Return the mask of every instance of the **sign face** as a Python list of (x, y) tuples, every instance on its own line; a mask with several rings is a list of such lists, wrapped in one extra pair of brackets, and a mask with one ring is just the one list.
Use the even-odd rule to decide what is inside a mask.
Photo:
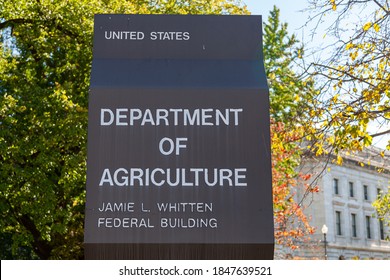
[[(211, 246), (251, 246), (257, 250), (267, 247), (269, 257), (273, 251), (273, 213), (272, 202), (268, 91), (262, 59), (261, 16), (186, 16), (150, 15), (96, 15), (95, 20), (94, 44), (89, 111), (86, 218), (85, 223), (85, 249), (113, 244), (144, 246), (157, 243), (157, 250), (174, 250), (176, 244)], [(235, 256), (213, 256), (212, 258), (239, 258)], [(87, 258), (100, 258), (90, 253)]]

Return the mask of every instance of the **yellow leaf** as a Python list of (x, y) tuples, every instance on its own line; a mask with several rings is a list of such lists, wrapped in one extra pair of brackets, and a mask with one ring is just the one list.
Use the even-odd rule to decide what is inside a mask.
[(375, 22), (374, 27), (375, 31), (378, 32), (379, 32), (380, 28), (380, 26), (376, 23)]
[(316, 152), (316, 156), (322, 155), (324, 151), (322, 147), (320, 146), (319, 146), (317, 151)]
[(354, 46), (354, 44), (350, 42), (350, 44), (349, 42), (346, 46), (346, 50), (348, 50)]
[(353, 62), (357, 57), (358, 55), (358, 52), (356, 51), (354, 52), (349, 54), (349, 55)]
[(339, 154), (337, 157), (337, 163), (338, 165), (342, 165), (343, 161), (343, 159)]
[(366, 31), (371, 28), (372, 24), (371, 22), (368, 22), (363, 26), (363, 30)]

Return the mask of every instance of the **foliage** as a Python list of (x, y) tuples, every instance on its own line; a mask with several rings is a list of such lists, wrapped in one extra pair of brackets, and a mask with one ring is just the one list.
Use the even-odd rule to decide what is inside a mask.
[(318, 192), (318, 188), (308, 183), (312, 175), (299, 173), (296, 170), (300, 162), (300, 148), (296, 143), (301, 137), (301, 131), (295, 131), (287, 130), (282, 123), (278, 123), (272, 122), (271, 127), (272, 153), (272, 169), (273, 191), (274, 216), (275, 222), (275, 238), (277, 243), (288, 246), (292, 249), (296, 249), (298, 240), (307, 239), (309, 235), (314, 233), (314, 228), (309, 224), (309, 220), (304, 213), (303, 201), (296, 201), (296, 192), (304, 193), (303, 197), (307, 197), (308, 194)]
[(319, 191), (316, 187), (308, 183), (311, 174), (302, 174), (296, 171), (301, 162), (303, 149), (300, 145), (302, 139), (307, 132), (306, 124), (309, 120), (310, 116), (306, 113), (309, 109), (311, 99), (318, 94), (311, 79), (304, 79), (293, 70), (301, 61), (303, 50), (302, 46), (297, 47), (298, 42), (294, 35), (288, 36), (287, 23), (281, 23), (279, 19), (279, 10), (275, 6), (264, 26), (264, 54), (265, 66), (270, 89), (270, 112), (272, 121), (271, 128), (272, 170), (275, 228), (275, 234), (276, 242), (295, 249), (298, 240), (306, 238), (315, 231), (309, 224), (309, 219), (304, 215), (303, 201), (296, 201), (298, 192), (302, 193), (303, 199), (307, 198), (308, 194)]
[(388, 226), (390, 226), (390, 193), (388, 189), (387, 192), (380, 194), (380, 196), (374, 201), (373, 205), (376, 209), (378, 218), (382, 220), (383, 221), (387, 222)]
[[(329, 56), (313, 63), (310, 71), (323, 85), (323, 94), (313, 108), (312, 114), (315, 125), (319, 130), (312, 133), (317, 141), (313, 146), (317, 155), (324, 154), (326, 145), (332, 147), (333, 152), (337, 153), (342, 150), (360, 151), (373, 143), (373, 138), (390, 134), (390, 9), (388, 0), (311, 0), (312, 8), (318, 13), (311, 19), (320, 24), (332, 23), (327, 27), (327, 36), (334, 38), (334, 48), (330, 49)], [(389, 207), (388, 201), (384, 200), (374, 205), (379, 206), (378, 211)], [(376, 124), (378, 128), (375, 132), (369, 130), (369, 124)], [(339, 155), (336, 162), (342, 164), (342, 159)], [(386, 148), (390, 151), (390, 139)], [(325, 16), (330, 17), (331, 20), (325, 20)], [(386, 157), (384, 150), (380, 155)]]
[(117, 0), (0, 0), (0, 150), (0, 237), (5, 240), (12, 238), (12, 245), (3, 256), (7, 258), (25, 258), (29, 253), (31, 258), (50, 259), (76, 259), (83, 258), (83, 229), (85, 198), (86, 141), (87, 125), (87, 102), (92, 54), (93, 15), (101, 13), (134, 13), (231, 14), (246, 14), (247, 10), (239, 1), (229, 0), (196, 1), (146, 0), (131, 1)]
[[(327, 27), (327, 36), (334, 38), (333, 49), (329, 50), (328, 57), (322, 55), (321, 60), (314, 62), (309, 72), (318, 78), (323, 84), (321, 103), (318, 103), (313, 114), (316, 118), (317, 126), (322, 131), (316, 135), (322, 143), (316, 146), (321, 154), (320, 146), (327, 145), (334, 147), (336, 152), (340, 150), (360, 150), (372, 144), (373, 138), (390, 133), (390, 76), (389, 72), (390, 62), (390, 39), (389, 35), (390, 11), (388, 1), (382, 0), (373, 1), (339, 0), (311, 0), (312, 8), (318, 12), (311, 20), (318, 20), (318, 24), (332, 23)], [(379, 128), (376, 132), (369, 131), (368, 124), (378, 123)], [(390, 150), (390, 142), (386, 148)], [(326, 21), (325, 16), (331, 19)]]
[(270, 91), (270, 108), (271, 118), (278, 122), (283, 122), (293, 127), (298, 125), (302, 126), (306, 126), (307, 122), (310, 117), (307, 112), (310, 110), (310, 101), (319, 93), (315, 90), (312, 78), (305, 78), (293, 71), (303, 63), (302, 59), (304, 54), (303, 46), (297, 46), (299, 43), (294, 34), (289, 37), (287, 29), (287, 23), (281, 23), (279, 17), (281, 12), (275, 5), (268, 19), (268, 23), (264, 23), (264, 60)]

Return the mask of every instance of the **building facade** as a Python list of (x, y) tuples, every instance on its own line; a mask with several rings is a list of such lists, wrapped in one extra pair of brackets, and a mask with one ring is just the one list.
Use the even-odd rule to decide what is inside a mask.
[[(306, 213), (311, 219), (311, 225), (316, 228), (315, 234), (311, 236), (309, 240), (299, 244), (299, 249), (289, 252), (289, 257), (309, 259), (390, 259), (390, 242), (388, 238), (390, 234), (389, 227), (377, 217), (375, 209), (372, 205), (379, 195), (388, 191), (390, 176), (390, 162), (388, 153), (384, 157), (380, 156), (380, 150), (373, 148), (356, 155), (343, 154), (343, 165), (338, 165), (327, 159), (317, 160), (311, 159), (304, 164), (303, 171), (314, 174), (313, 178), (319, 178), (316, 182), (320, 191), (303, 200), (306, 208)], [(322, 230), (324, 224), (327, 228), (326, 241)], [(302, 199), (302, 194), (298, 193), (297, 200)]]

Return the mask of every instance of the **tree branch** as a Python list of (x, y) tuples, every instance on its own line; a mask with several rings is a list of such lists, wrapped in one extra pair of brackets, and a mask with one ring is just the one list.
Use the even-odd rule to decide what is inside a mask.
[(390, 11), (386, 9), (383, 5), (376, 0), (373, 1), (387, 14), (390, 15)]
[(52, 248), (47, 242), (42, 239), (41, 234), (36, 227), (34, 223), (28, 215), (24, 214), (19, 219), (19, 220), (24, 227), (32, 234), (34, 240), (33, 243), (35, 253), (42, 259), (47, 259), (49, 258), (51, 254)]
[(81, 39), (79, 35), (61, 26), (56, 18), (49, 20), (34, 20), (30, 19), (16, 18), (18, 19), (13, 19), (7, 20), (1, 23), (0, 24), (0, 30), (10, 27), (14, 28), (15, 26), (16, 25), (21, 24), (19, 25), (37, 23), (46, 24), (50, 29), (50, 27), (56, 29), (65, 35), (75, 39), (78, 43), (84, 43), (83, 40), (79, 40)]
[(0, 24), (0, 30), (5, 29), (3, 28), (13, 27), (17, 24), (22, 24), (33, 23), (34, 21), (30, 19), (27, 19), (19, 18), (17, 19), (12, 19), (5, 21), (1, 23)]
[(388, 130), (373, 134), (369, 135), (372, 137), (375, 137), (383, 135), (390, 133), (390, 129)]

